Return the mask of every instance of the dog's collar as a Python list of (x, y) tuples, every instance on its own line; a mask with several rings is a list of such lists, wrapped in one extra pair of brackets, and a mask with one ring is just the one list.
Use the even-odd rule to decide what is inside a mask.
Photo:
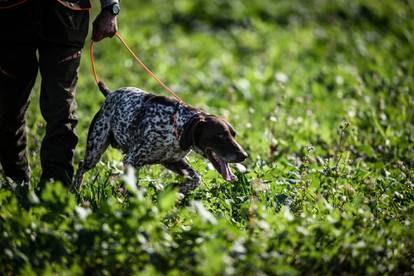
[[(180, 106), (187, 106), (181, 102), (176, 101), (175, 107), (171, 117), (172, 130), (178, 142), (181, 144), (181, 140), (183, 135), (188, 129), (194, 121), (195, 120), (200, 119), (204, 113), (200, 110), (196, 110), (195, 114), (194, 114), (189, 118), (187, 122), (185, 122), (178, 130), (177, 123), (177, 114), (180, 110)], [(192, 141), (192, 143), (190, 147), (193, 148), (195, 147), (195, 141)]]
[[(183, 136), (183, 134), (187, 132), (191, 127), (195, 120), (201, 120), (203, 116), (202, 117), (203, 112), (199, 110), (189, 118), (184, 124), (181, 128), (178, 136), (177, 139), (181, 146), (182, 142)], [(195, 149), (196, 148), (195, 144), (195, 140), (193, 139), (189, 148)]]

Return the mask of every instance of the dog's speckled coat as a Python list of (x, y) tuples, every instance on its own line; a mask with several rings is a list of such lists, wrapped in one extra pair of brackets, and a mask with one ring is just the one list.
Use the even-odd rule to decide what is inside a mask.
[[(101, 91), (106, 95), (106, 99), (101, 108), (94, 118), (89, 129), (88, 138), (84, 161), (80, 165), (73, 183), (72, 190), (79, 190), (84, 172), (88, 171), (96, 165), (109, 144), (121, 150), (126, 154), (124, 158), (124, 165), (130, 165), (136, 168), (149, 164), (159, 163), (171, 170), (185, 177), (189, 180), (180, 186), (180, 191), (185, 193), (196, 188), (200, 182), (200, 176), (185, 162), (184, 157), (193, 149), (202, 154), (201, 150), (193, 144), (183, 145), (181, 138), (187, 127), (201, 116), (214, 117), (196, 109), (162, 96), (156, 96), (137, 88), (129, 87), (119, 89), (110, 94), (103, 85)], [(243, 159), (247, 156), (238, 144), (232, 138), (234, 150), (240, 151)], [(176, 119), (173, 123), (174, 113)]]

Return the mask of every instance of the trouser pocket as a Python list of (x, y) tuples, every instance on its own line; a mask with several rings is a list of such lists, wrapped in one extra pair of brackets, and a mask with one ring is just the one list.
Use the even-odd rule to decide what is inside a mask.
[(44, 14), (43, 19), (44, 21), (42, 25), (42, 35), (45, 40), (55, 42), (61, 44), (67, 44), (82, 47), (88, 32), (89, 18), (89, 10), (91, 6), (89, 0), (41, 0), (44, 1), (49, 1), (48, 12)]
[(1, 46), (4, 46), (5, 44), (26, 43), (33, 40), (34, 36), (33, 30), (34, 6), (34, 2), (25, 0), (20, 0), (4, 1), (0, 0), (0, 33), (2, 37), (2, 41)]

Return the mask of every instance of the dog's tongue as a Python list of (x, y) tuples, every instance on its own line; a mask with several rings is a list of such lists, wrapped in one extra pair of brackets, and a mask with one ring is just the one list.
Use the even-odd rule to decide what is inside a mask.
[(223, 177), (226, 181), (233, 181), (236, 177), (230, 170), (230, 169), (226, 163), (224, 161), (220, 160), (220, 169), (218, 170), (219, 172)]
[(207, 153), (207, 155), (209, 159), (212, 163), (215, 168), (222, 176), (225, 180), (230, 182), (231, 181), (235, 179), (236, 177), (230, 170), (227, 163), (218, 156), (212, 150), (208, 150)]

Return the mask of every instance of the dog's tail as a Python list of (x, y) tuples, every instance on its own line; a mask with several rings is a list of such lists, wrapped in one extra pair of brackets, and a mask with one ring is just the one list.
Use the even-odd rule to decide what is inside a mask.
[(102, 93), (105, 96), (103, 97), (107, 97), (110, 93), (110, 91), (108, 87), (101, 81), (99, 81), (98, 84), (99, 89)]

